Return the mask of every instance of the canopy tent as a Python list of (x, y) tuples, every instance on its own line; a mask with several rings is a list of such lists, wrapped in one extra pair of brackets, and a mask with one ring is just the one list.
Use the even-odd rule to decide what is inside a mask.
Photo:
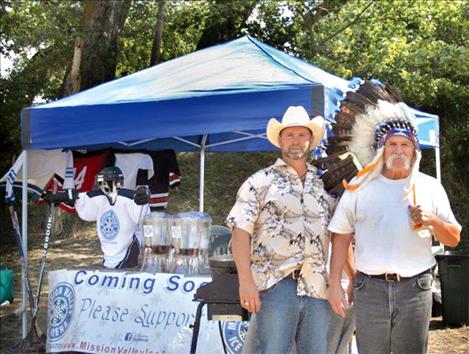
[[(273, 48), (249, 36), (245, 36), (233, 41), (201, 50), (59, 100), (43, 105), (23, 109), (21, 113), (22, 143), (25, 150), (33, 149), (81, 148), (94, 149), (109, 147), (155, 150), (169, 148), (179, 151), (201, 151), (201, 176), (200, 209), (203, 209), (203, 165), (206, 151), (220, 152), (235, 151), (267, 151), (276, 149), (265, 139), (265, 128), (267, 121), (272, 117), (280, 118), (289, 105), (303, 105), (311, 115), (321, 114), (333, 125), (334, 115), (347, 91), (354, 89), (361, 83), (361, 79), (345, 80), (330, 74), (309, 63)], [(419, 137), (423, 147), (438, 148), (438, 117), (415, 111), (419, 122)]]
[(22, 140), (24, 149), (85, 148), (97, 148), (105, 146), (123, 146), (147, 149), (173, 148), (177, 151), (197, 151), (203, 148), (207, 151), (267, 151), (275, 149), (266, 140), (263, 134), (268, 120), (272, 117), (280, 117), (289, 105), (303, 105), (311, 115), (320, 114), (331, 122), (345, 93), (357, 86), (359, 80), (346, 81), (302, 60), (275, 49), (248, 36), (233, 41), (204, 49), (62, 99), (41, 106), (25, 108), (22, 112)]
[[(22, 142), (25, 149), (85, 148), (92, 149), (111, 147), (154, 150), (171, 148), (177, 151), (200, 151), (203, 165), (206, 151), (215, 152), (244, 151), (268, 151), (276, 149), (265, 138), (266, 123), (272, 117), (280, 118), (289, 105), (303, 105), (311, 115), (321, 114), (329, 123), (334, 123), (334, 115), (347, 91), (355, 89), (360, 83), (360, 78), (348, 81), (332, 75), (309, 63), (273, 48), (249, 36), (245, 36), (236, 40), (195, 52), (59, 100), (39, 106), (26, 108), (21, 112), (22, 126)], [(416, 111), (423, 128), (418, 131), (423, 147), (437, 147), (438, 122), (437, 117)], [(201, 165), (201, 181), (200, 206), (203, 207), (203, 169)]]
[(205, 149), (209, 151), (261, 151), (272, 150), (271, 146), (262, 138), (252, 142), (221, 147), (221, 143), (239, 138), (244, 140), (252, 134), (262, 133), (269, 118), (280, 117), (289, 105), (302, 105), (312, 114), (323, 114), (331, 121), (340, 100), (353, 84), (332, 75), (310, 64), (275, 49), (246, 35), (246, 37), (198, 51), (45, 105), (27, 108), (22, 111), (22, 140), (24, 149), (76, 148), (80, 147), (93, 148), (112, 145), (120, 142), (124, 145), (155, 149), (163, 147), (173, 148), (177, 151), (197, 151), (205, 135)]
[[(349, 81), (336, 77), (309, 63), (273, 48), (249, 36), (245, 36), (236, 40), (201, 50), (53, 102), (23, 109), (21, 113), (22, 143), (25, 151), (38, 149), (77, 148), (98, 149), (104, 147), (155, 150), (169, 148), (179, 151), (201, 151), (201, 158), (199, 207), (203, 209), (204, 152), (255, 151), (268, 151), (276, 149), (265, 139), (265, 126), (271, 117), (281, 118), (287, 107), (291, 105), (302, 105), (312, 115), (322, 114), (331, 125), (334, 121), (334, 115), (347, 91), (354, 90), (361, 81), (356, 79)], [(419, 124), (419, 137), (425, 147), (438, 148), (438, 117), (415, 111)], [(26, 152), (23, 174), (23, 200), (26, 201), (28, 156)], [(27, 203), (23, 203), (23, 235), (27, 238)]]

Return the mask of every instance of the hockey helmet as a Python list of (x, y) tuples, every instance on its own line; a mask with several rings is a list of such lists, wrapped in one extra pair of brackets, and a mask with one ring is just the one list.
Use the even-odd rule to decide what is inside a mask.
[(122, 187), (124, 182), (124, 176), (120, 168), (116, 167), (106, 167), (100, 171), (97, 175), (97, 182), (99, 186), (103, 193), (104, 193), (114, 201), (116, 197), (118, 189)]

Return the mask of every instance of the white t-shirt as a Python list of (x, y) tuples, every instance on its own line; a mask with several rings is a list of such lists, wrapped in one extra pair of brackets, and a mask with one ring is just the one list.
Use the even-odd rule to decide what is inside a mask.
[(86, 193), (80, 193), (75, 205), (76, 210), (80, 218), (86, 221), (97, 221), (97, 233), (100, 240), (102, 251), (104, 255), (104, 266), (107, 268), (114, 268), (123, 260), (132, 241), (135, 234), (139, 240), (140, 244), (142, 244), (139, 231), (140, 225), (144, 218), (149, 212), (149, 204), (140, 206), (135, 203), (132, 198), (133, 191), (125, 189), (120, 189), (115, 204), (111, 205), (104, 193), (99, 190)]
[[(328, 228), (332, 232), (341, 234), (354, 233), (356, 268), (361, 272), (372, 275), (387, 273), (396, 273), (404, 277), (408, 277), (418, 274), (434, 265), (435, 261), (431, 251), (432, 239), (429, 232), (420, 232), (412, 229), (411, 221), (408, 206), (413, 204), (412, 195), (403, 201), (404, 191), (409, 179), (391, 180), (381, 175), (366, 185), (363, 189), (351, 192), (346, 190), (339, 203)], [(434, 213), (444, 221), (454, 224), (461, 228), (457, 222), (450, 207), (448, 198), (441, 184), (434, 178), (419, 172), (416, 178), (415, 187), (417, 204)]]
[(121, 169), (124, 176), (124, 183), (123, 187), (129, 189), (135, 189), (138, 171), (140, 169), (144, 170), (148, 170), (148, 178), (151, 178), (154, 174), (154, 165), (150, 155), (141, 153), (136, 153), (122, 154), (116, 153), (115, 156), (116, 160), (115, 165)]

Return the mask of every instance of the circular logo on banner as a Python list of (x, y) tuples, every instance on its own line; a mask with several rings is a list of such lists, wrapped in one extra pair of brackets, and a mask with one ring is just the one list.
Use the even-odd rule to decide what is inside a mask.
[(113, 240), (117, 235), (119, 231), (120, 227), (119, 225), (119, 221), (116, 215), (113, 210), (109, 210), (103, 214), (100, 219), (100, 225), (99, 225), (101, 233), (105, 239), (109, 240)]
[(73, 287), (68, 282), (63, 282), (58, 284), (57, 284), (51, 293), (49, 298), (48, 315), (49, 313), (48, 337), (50, 341), (56, 341), (63, 337), (71, 322), (75, 303), (75, 295)]
[(234, 321), (228, 321), (223, 323), (223, 327), (224, 341), (227, 349), (230, 354), (235, 354), (242, 353), (242, 349), (244, 344), (248, 328), (248, 322)]

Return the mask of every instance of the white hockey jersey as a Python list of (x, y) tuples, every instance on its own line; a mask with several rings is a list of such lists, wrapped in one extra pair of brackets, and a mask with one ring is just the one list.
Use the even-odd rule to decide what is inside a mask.
[(75, 207), (78, 215), (83, 221), (97, 221), (97, 233), (101, 244), (101, 248), (104, 256), (104, 266), (107, 268), (115, 268), (125, 258), (132, 241), (135, 234), (141, 246), (143, 244), (141, 228), (141, 223), (145, 217), (149, 212), (149, 204), (138, 206), (133, 200), (133, 191), (126, 189), (119, 189), (115, 204), (111, 205), (107, 197), (101, 190), (97, 190), (85, 193), (80, 193), (78, 198), (75, 203)]
[(151, 178), (154, 174), (154, 166), (153, 161), (148, 154), (138, 153), (128, 153), (124, 154), (120, 153), (115, 153), (116, 162), (115, 160), (115, 166), (120, 168), (124, 176), (124, 188), (135, 189), (136, 185), (137, 175), (139, 169), (148, 170), (148, 178)]

